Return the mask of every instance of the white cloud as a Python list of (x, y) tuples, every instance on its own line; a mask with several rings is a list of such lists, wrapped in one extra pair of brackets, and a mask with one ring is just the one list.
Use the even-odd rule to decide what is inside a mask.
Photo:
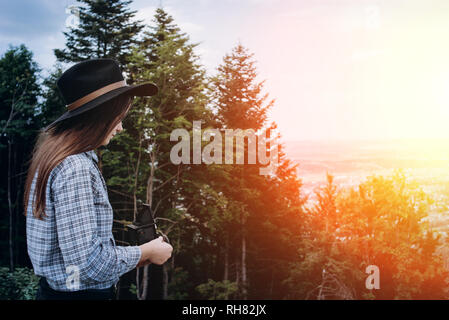
[(148, 6), (146, 7), (141, 8), (137, 9), (134, 9), (137, 11), (134, 18), (133, 19), (134, 21), (139, 20), (143, 20), (145, 24), (152, 24), (153, 16), (154, 18), (155, 11), (157, 7), (153, 6)]

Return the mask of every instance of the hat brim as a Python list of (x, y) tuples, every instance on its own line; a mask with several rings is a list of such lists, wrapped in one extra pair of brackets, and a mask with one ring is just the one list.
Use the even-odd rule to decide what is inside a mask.
[(108, 92), (94, 99), (75, 109), (71, 111), (66, 112), (46, 127), (45, 127), (44, 131), (46, 131), (53, 126), (58, 123), (66, 119), (71, 118), (94, 108), (108, 101), (121, 95), (136, 96), (155, 96), (158, 92), (158, 88), (155, 84), (147, 82), (149, 83), (144, 83), (135, 85), (131, 85), (119, 88)]

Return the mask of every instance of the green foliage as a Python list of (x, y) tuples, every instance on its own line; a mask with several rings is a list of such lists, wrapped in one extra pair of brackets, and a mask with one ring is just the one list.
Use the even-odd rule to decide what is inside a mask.
[(39, 125), (36, 121), (35, 115), (36, 111), (37, 98), (40, 93), (40, 88), (38, 84), (38, 74), (40, 70), (33, 58), (33, 53), (23, 44), (17, 47), (11, 46), (0, 59), (0, 123), (1, 137), (5, 134), (10, 139), (28, 138), (34, 134), (30, 129)]
[[(442, 242), (438, 235), (429, 228), (425, 220), (432, 200), (415, 183), (408, 181), (402, 172), (387, 177), (377, 176), (370, 177), (356, 190), (337, 190), (330, 176), (326, 187), (317, 191), (318, 204), (310, 210), (307, 236), (298, 246), (298, 261), (292, 263), (290, 275), (286, 280), (290, 287), (291, 295), (296, 298), (327, 299), (444, 299), (447, 295), (446, 291), (448, 271), (444, 267), (442, 258), (437, 251)], [(369, 265), (377, 265), (380, 271), (380, 290), (366, 289), (364, 281), (367, 276), (364, 269)]]
[(137, 43), (136, 37), (143, 27), (140, 21), (133, 21), (136, 11), (129, 10), (129, 6), (132, 1), (126, 0), (77, 0), (80, 4), (79, 8), (80, 12), (79, 18), (80, 22), (79, 26), (75, 28), (70, 28), (69, 32), (63, 32), (66, 38), (66, 49), (55, 49), (54, 52), (58, 60), (62, 62), (77, 62), (93, 58), (113, 58), (118, 60), (122, 66), (125, 66), (132, 46)]
[(223, 64), (218, 67), (218, 74), (211, 79), (213, 89), (212, 93), (217, 111), (217, 116), (220, 122), (228, 128), (236, 128), (245, 129), (250, 128), (257, 130), (263, 127), (267, 118), (267, 111), (274, 105), (274, 99), (265, 105), (268, 94), (262, 95), (264, 81), (260, 82), (256, 82), (257, 71), (255, 66), (254, 55), (240, 43), (232, 49), (231, 54), (226, 54), (223, 60)]
[(55, 120), (60, 116), (66, 111), (66, 105), (64, 100), (57, 86), (57, 82), (58, 78), (62, 75), (63, 71), (61, 64), (57, 63), (54, 67), (49, 76), (42, 81), (43, 89), (42, 96), (43, 100), (40, 106), (40, 112), (39, 116), (41, 120), (42, 127), (46, 126)]
[(0, 300), (34, 300), (35, 298), (38, 287), (39, 278), (34, 274), (33, 270), (25, 267), (17, 268), (12, 272), (9, 271), (9, 268), (5, 267), (0, 267)]
[[(115, 192), (111, 197), (112, 202), (122, 204), (115, 207), (116, 216), (133, 218), (135, 212), (132, 202), (137, 198), (150, 205), (157, 219), (159, 229), (168, 235), (171, 241), (178, 243), (173, 254), (175, 258), (191, 250), (188, 240), (184, 241), (185, 237), (190, 238), (186, 209), (179, 203), (189, 195), (185, 190), (193, 188), (198, 193), (197, 182), (204, 179), (197, 167), (195, 173), (181, 165), (173, 165), (170, 160), (171, 145), (169, 141), (170, 134), (174, 129), (183, 127), (189, 130), (193, 120), (213, 118), (206, 108), (207, 98), (203, 92), (205, 84), (205, 72), (199, 64), (198, 57), (193, 50), (196, 45), (189, 43), (189, 38), (173, 23), (173, 19), (163, 9), (157, 8), (154, 23), (144, 32), (141, 45), (134, 47), (127, 66), (128, 83), (143, 82), (154, 82), (160, 89), (159, 94), (150, 98), (136, 98), (124, 123), (124, 132), (115, 138), (107, 147), (103, 154), (105, 176), (109, 185)], [(185, 290), (193, 285), (180, 287), (179, 283), (184, 281), (183, 271), (190, 275), (191, 270), (183, 270), (167, 263), (166, 268), (170, 280), (163, 284), (169, 288), (177, 288), (176, 291), (170, 291), (166, 297), (180, 299), (186, 296)]]
[[(294, 168), (282, 152), (280, 144), (278, 169), (273, 176), (261, 176), (259, 170), (264, 165), (258, 164), (233, 164), (208, 166), (208, 187), (203, 188), (201, 195), (192, 195), (200, 199), (203, 205), (201, 218), (206, 221), (209, 230), (221, 249), (219, 257), (226, 262), (220, 269), (224, 279), (234, 279), (239, 288), (237, 298), (253, 297), (260, 299), (285, 297), (285, 288), (281, 281), (286, 277), (288, 261), (292, 259), (295, 249), (292, 245), (293, 234), (298, 232), (301, 214), (299, 190), (300, 185)], [(218, 127), (222, 130), (231, 128), (236, 129), (252, 129), (256, 132), (260, 129), (275, 129), (277, 125), (267, 123), (267, 112), (274, 104), (274, 100), (267, 101), (268, 95), (263, 93), (263, 81), (258, 83), (255, 56), (240, 43), (232, 49), (231, 53), (225, 55), (216, 75), (210, 79), (210, 93)], [(248, 143), (244, 144), (244, 153), (248, 155)], [(271, 141), (280, 139), (270, 132)], [(233, 150), (235, 155), (236, 148), (235, 143)], [(247, 278), (251, 279), (250, 287)]]
[(189, 276), (188, 272), (181, 267), (176, 267), (173, 271), (173, 276), (169, 284), (168, 288), (169, 294), (167, 299), (172, 300), (183, 300), (189, 298), (188, 290), (191, 285), (189, 280)]
[(134, 283), (130, 285), (129, 290), (131, 294), (136, 295), (137, 295), (137, 290), (136, 283), (135, 285)]
[(209, 280), (205, 283), (201, 284), (196, 287), (196, 289), (204, 299), (213, 300), (226, 300), (231, 298), (237, 292), (238, 288), (236, 282), (232, 282), (228, 280), (219, 281), (215, 281), (211, 279), (207, 279)]
[(41, 125), (41, 119), (37, 116), (39, 112), (38, 99), (41, 89), (38, 82), (40, 69), (33, 59), (33, 54), (24, 44), (17, 46), (11, 46), (0, 58), (0, 177), (0, 195), (1, 199), (0, 212), (4, 213), (0, 218), (0, 225), (8, 227), (14, 226), (4, 233), (0, 243), (2, 252), (13, 254), (4, 254), (0, 259), (0, 263), (5, 264), (9, 263), (11, 269), (14, 264), (26, 249), (24, 238), (24, 220), (19, 218), (23, 211), (22, 201), (23, 197), (23, 189), (27, 165), (37, 131)]
[[(401, 172), (389, 177), (371, 176), (355, 190), (337, 188), (332, 176), (328, 174), (326, 186), (316, 190), (314, 204), (306, 207), (296, 169), (279, 145), (279, 163), (273, 176), (259, 175), (260, 165), (181, 164), (175, 166), (170, 160), (170, 134), (174, 129), (185, 128), (192, 136), (192, 120), (202, 120), (202, 128), (219, 128), (260, 129), (267, 128), (267, 112), (274, 104), (274, 100), (267, 101), (268, 95), (262, 93), (264, 83), (256, 81), (257, 72), (253, 55), (240, 43), (226, 55), (215, 76), (208, 79), (188, 36), (175, 24), (173, 18), (161, 8), (157, 8), (152, 25), (144, 29), (140, 21), (132, 22), (135, 12), (128, 10), (131, 1), (117, 0), (81, 0), (80, 27), (66, 32), (66, 49), (54, 51), (59, 61), (74, 62), (96, 57), (110, 57), (120, 60), (129, 84), (148, 81), (156, 83), (161, 91), (152, 98), (136, 98), (124, 124), (125, 130), (101, 151), (102, 166), (116, 220), (129, 221), (135, 219), (137, 198), (152, 205), (159, 229), (168, 235), (174, 248), (173, 257), (164, 267), (166, 299), (229, 299), (246, 297), (260, 299), (441, 299), (447, 298), (446, 270), (438, 250), (448, 244), (425, 222), (431, 207), (435, 204), (416, 183), (409, 182)], [(18, 204), (23, 186), (24, 156), (29, 154), (37, 129), (51, 122), (66, 108), (55, 83), (63, 68), (58, 64), (39, 87), (39, 70), (28, 48), (22, 46), (9, 48), (0, 60), (0, 118), (2, 163), (12, 164), (10, 173), (13, 198), (9, 208), (4, 200), (2, 209), (14, 218), (21, 208)], [(16, 268), (12, 274), (5, 268), (0, 268), (0, 299), (34, 299), (38, 279), (28, 268)], [(365, 289), (365, 268), (372, 264), (379, 266), (381, 273), (381, 290)], [(7, 179), (3, 179), (0, 195), (6, 201)], [(16, 234), (11, 244), (15, 252), (20, 250), (12, 245), (25, 242)], [(13, 218), (13, 230), (24, 229), (21, 221)], [(136, 284), (131, 284), (128, 291), (137, 295)], [(447, 211), (447, 204), (437, 203), (441, 212)], [(0, 224), (6, 235), (10, 221)], [(141, 40), (135, 40), (142, 30)], [(37, 104), (39, 95), (44, 99)], [(268, 126), (275, 130), (276, 123)]]

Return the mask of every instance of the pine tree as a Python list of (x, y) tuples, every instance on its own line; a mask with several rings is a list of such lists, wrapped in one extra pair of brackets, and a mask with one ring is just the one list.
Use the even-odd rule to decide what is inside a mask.
[[(267, 109), (272, 105), (273, 101), (268, 105), (263, 107), (266, 95), (260, 99), (259, 94), (263, 84), (255, 84), (256, 76), (255, 62), (252, 60), (253, 54), (249, 54), (247, 50), (239, 43), (232, 51), (223, 58), (223, 63), (218, 68), (218, 74), (211, 79), (214, 98), (213, 102), (221, 129), (253, 129), (257, 131), (264, 125)], [(251, 189), (245, 187), (244, 168), (238, 165), (230, 165), (230, 176), (233, 180), (226, 181), (225, 194), (236, 210), (231, 213), (229, 207), (227, 212), (232, 214), (232, 223), (225, 232), (225, 249), (224, 253), (226, 264), (224, 278), (228, 277), (229, 256), (233, 257), (236, 272), (234, 278), (243, 299), (247, 298), (248, 285), (246, 260), (247, 256), (247, 235), (246, 224), (249, 214), (248, 206), (251, 197), (258, 198), (251, 194)], [(241, 251), (229, 252), (235, 246), (239, 247)], [(232, 233), (231, 229), (239, 231)]]
[(247, 184), (253, 188), (257, 189), (261, 195), (253, 205), (253, 213), (248, 221), (248, 233), (251, 237), (251, 257), (252, 265), (250, 265), (249, 275), (252, 280), (251, 290), (252, 296), (258, 299), (284, 299), (289, 298), (289, 290), (288, 285), (285, 281), (290, 273), (290, 263), (298, 261), (297, 250), (304, 246), (305, 216), (303, 208), (305, 199), (301, 192), (301, 183), (297, 174), (297, 166), (290, 161), (283, 151), (283, 145), (279, 143), (279, 162), (275, 176), (252, 175), (252, 181)]
[(132, 46), (138, 42), (137, 37), (143, 26), (141, 21), (131, 21), (137, 11), (131, 11), (128, 6), (133, 2), (130, 0), (76, 0), (81, 4), (79, 7), (79, 24), (76, 28), (70, 27), (69, 31), (63, 32), (66, 38), (66, 49), (55, 49), (54, 52), (58, 60), (62, 62), (77, 62), (93, 58), (112, 58), (118, 60), (123, 68), (126, 67), (126, 63), (131, 51)]
[[(358, 186), (358, 190), (349, 189), (337, 191), (332, 179), (328, 178), (328, 184), (323, 188), (317, 190), (318, 202), (308, 213), (310, 219), (305, 227), (308, 236), (299, 248), (297, 261), (290, 263), (290, 273), (286, 280), (290, 288), (290, 298), (307, 299), (447, 299), (447, 288), (446, 281), (448, 274), (437, 248), (444, 243), (423, 219), (427, 214), (431, 200), (419, 187), (407, 181), (402, 174), (395, 174), (389, 177), (371, 176)], [(367, 273), (365, 267), (375, 265), (380, 272), (380, 291), (366, 288)]]
[(351, 262), (345, 254), (341, 240), (341, 231), (344, 227), (337, 204), (338, 192), (333, 175), (327, 174), (327, 184), (315, 190), (316, 204), (307, 212), (308, 218), (309, 237), (302, 244), (298, 250), (303, 259), (293, 262), (290, 275), (303, 283), (293, 282), (292, 293), (295, 298), (324, 300), (331, 299), (356, 299), (357, 293), (353, 283), (362, 282), (362, 273)]
[(218, 75), (212, 79), (213, 86), (215, 94), (214, 105), (216, 106), (218, 118), (224, 128), (234, 128), (259, 130), (264, 126), (267, 118), (267, 111), (275, 104), (273, 99), (265, 105), (268, 94), (261, 95), (263, 87), (265, 81), (256, 82), (257, 72), (253, 58), (254, 54), (250, 54), (248, 50), (239, 43), (233, 50), (231, 54), (227, 54), (223, 59), (223, 64), (218, 67)]
[(19, 228), (22, 224), (18, 214), (22, 212), (23, 185), (25, 176), (21, 173), (26, 172), (26, 162), (31, 151), (33, 141), (40, 124), (37, 115), (37, 99), (40, 93), (38, 78), (40, 70), (37, 64), (33, 59), (33, 55), (24, 44), (16, 47), (10, 47), (0, 59), (0, 132), (1, 170), (2, 182), (0, 191), (2, 199), (6, 199), (2, 204), (3, 211), (8, 211), (9, 215), (9, 227), (8, 233), (9, 253), (9, 265), (12, 272), (18, 256), (13, 254), (24, 250), (18, 250), (19, 245), (23, 247), (23, 242), (16, 241), (19, 235)]
[(56, 63), (56, 64), (51, 72), (48, 77), (44, 79), (42, 84), (43, 88), (42, 96), (43, 100), (40, 106), (40, 115), (42, 126), (46, 126), (55, 120), (66, 111), (67, 111), (64, 100), (57, 86), (57, 82), (58, 78), (62, 75), (63, 71), (62, 67), (60, 63)]
[[(279, 145), (278, 149), (274, 148), (268, 153), (279, 152), (279, 164), (274, 168), (272, 177), (260, 175), (261, 164), (239, 164), (225, 165), (228, 178), (221, 187), (228, 202), (233, 205), (226, 212), (231, 215), (227, 229), (222, 234), (226, 237), (219, 240), (223, 242), (225, 261), (232, 256), (236, 272), (233, 277), (239, 288), (239, 297), (245, 299), (249, 296), (261, 298), (266, 295), (277, 296), (274, 282), (281, 272), (286, 272), (281, 268), (277, 268), (280, 257), (285, 258), (280, 252), (285, 240), (280, 237), (283, 232), (290, 233), (286, 230), (290, 226), (297, 226), (300, 209), (300, 199), (298, 195), (300, 184), (296, 177), (296, 171), (285, 157)], [(274, 99), (267, 102), (268, 94), (262, 94), (264, 82), (257, 82), (257, 72), (253, 55), (239, 43), (230, 54), (225, 55), (223, 62), (218, 68), (218, 74), (212, 78), (213, 103), (221, 129), (252, 129), (260, 136), (260, 131), (268, 131), (270, 135), (269, 140), (271, 144), (280, 140), (280, 135), (271, 134), (277, 128), (275, 123), (267, 124), (267, 112), (274, 104)], [(255, 285), (251, 288), (249, 277), (251, 275), (256, 279), (270, 278), (272, 285), (268, 288), (262, 288)], [(279, 240), (278, 245), (268, 254), (263, 250), (272, 244), (268, 240)], [(288, 194), (278, 194), (276, 187), (281, 190), (291, 183)], [(248, 154), (248, 143), (244, 143), (244, 154)], [(278, 222), (285, 223), (282, 218), (288, 219), (289, 223), (282, 225)], [(262, 264), (247, 264), (258, 260)], [(280, 233), (270, 232), (274, 229)], [(272, 265), (266, 265), (269, 260)], [(271, 207), (273, 211), (266, 210)], [(279, 205), (273, 208), (273, 204)]]
[[(170, 134), (174, 129), (185, 128), (190, 131), (194, 120), (203, 119), (207, 122), (212, 117), (205, 107), (207, 100), (203, 92), (205, 85), (204, 80), (205, 74), (198, 62), (198, 57), (194, 52), (195, 44), (189, 44), (189, 38), (177, 27), (172, 18), (162, 8), (158, 8), (155, 13), (154, 26), (150, 26), (143, 34), (142, 44), (134, 49), (129, 64), (129, 83), (149, 81), (156, 83), (160, 91), (158, 95), (150, 98), (140, 98), (136, 99), (124, 124), (125, 131), (118, 137), (105, 154), (105, 172), (114, 179), (108, 182), (115, 191), (131, 195), (130, 199), (134, 204), (136, 199), (140, 199), (151, 206), (161, 229), (167, 233), (171, 240), (179, 242), (179, 238), (185, 230), (180, 225), (186, 208), (181, 204), (183, 185), (191, 179), (195, 180), (203, 176), (197, 172), (200, 168), (187, 169), (188, 165), (183, 164), (177, 165), (171, 163), (170, 154), (172, 144), (169, 141)], [(174, 279), (175, 259), (177, 254), (181, 249), (176, 247), (170, 264), (164, 264), (162, 271), (162, 298), (168, 298), (170, 279)], [(139, 299), (155, 297), (153, 290), (157, 289), (152, 276), (153, 284), (148, 283), (148, 266), (143, 269), (144, 277), (138, 274), (140, 286), (137, 291)], [(117, 166), (118, 161), (128, 163), (129, 168)], [(137, 214), (135, 204), (131, 208), (132, 217)], [(151, 270), (157, 270), (157, 266), (152, 266)], [(186, 178), (186, 171), (190, 174)]]

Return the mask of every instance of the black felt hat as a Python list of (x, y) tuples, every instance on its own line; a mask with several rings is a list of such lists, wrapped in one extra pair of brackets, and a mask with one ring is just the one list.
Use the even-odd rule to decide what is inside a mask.
[(71, 118), (96, 107), (120, 95), (125, 94), (131, 96), (152, 96), (158, 93), (158, 89), (156, 85), (148, 82), (140, 84), (131, 85), (127, 85), (120, 70), (118, 62), (112, 59), (91, 59), (76, 64), (64, 72), (57, 81), (57, 85), (66, 104), (68, 110), (57, 119), (45, 128), (45, 131), (52, 127), (57, 123), (66, 119)]

